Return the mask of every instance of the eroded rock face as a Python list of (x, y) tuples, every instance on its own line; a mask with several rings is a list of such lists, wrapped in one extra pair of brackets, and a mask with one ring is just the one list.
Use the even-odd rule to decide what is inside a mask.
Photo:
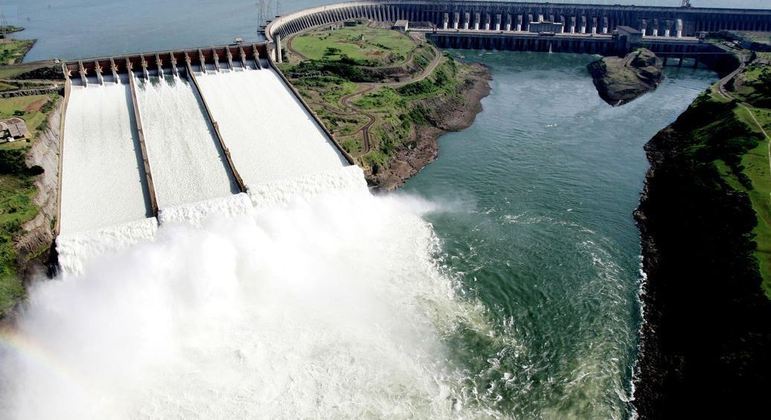
[(429, 111), (426, 124), (417, 125), (412, 139), (399, 146), (389, 162), (388, 167), (365, 173), (369, 184), (383, 190), (393, 190), (402, 186), (407, 179), (413, 176), (437, 157), (438, 153), (438, 138), (446, 132), (457, 131), (467, 128), (472, 124), (477, 114), (482, 110), (481, 99), (489, 95), (491, 88), (489, 82), (492, 78), (489, 69), (483, 65), (476, 63), (471, 65), (471, 73), (464, 79), (457, 96), (436, 96), (423, 99), (420, 105)]
[(59, 100), (55, 110), (50, 114), (47, 127), (33, 144), (26, 157), (26, 164), (30, 167), (36, 166), (42, 169), (42, 173), (35, 178), (35, 185), (38, 192), (34, 199), (35, 205), (40, 209), (35, 218), (23, 224), (23, 233), (18, 237), (16, 246), (19, 256), (19, 263), (27, 272), (33, 269), (29, 262), (39, 256), (40, 250), (48, 247), (53, 243), (55, 233), (53, 228), (57, 215), (58, 184), (60, 144), (60, 120), (63, 116), (64, 100)]
[(647, 92), (656, 88), (663, 78), (662, 70), (663, 66), (662, 60), (649, 50), (641, 48), (622, 58), (616, 57), (606, 57), (591, 63), (587, 66), (593, 78), (594, 84), (603, 100), (613, 106), (618, 106), (631, 101)]

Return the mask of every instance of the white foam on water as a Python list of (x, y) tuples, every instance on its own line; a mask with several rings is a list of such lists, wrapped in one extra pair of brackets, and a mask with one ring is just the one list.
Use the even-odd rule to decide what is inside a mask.
[(248, 192), (254, 206), (258, 208), (271, 207), (281, 204), (286, 204), (299, 197), (308, 198), (324, 193), (335, 191), (340, 192), (344, 191), (353, 192), (367, 193), (367, 188), (362, 169), (354, 164), (346, 167), (322, 172), (314, 175), (303, 176), (270, 183), (262, 183), (251, 186)]
[(420, 217), (427, 206), (420, 200), (401, 196), (371, 196), (360, 178), (359, 187), (303, 196), (241, 216), (208, 218), (197, 227), (179, 224), (161, 225), (155, 239), (94, 261), (82, 275), (34, 284), (16, 331), (5, 343), (25, 343), (16, 347), (0, 343), (0, 389), (0, 409), (9, 419), (186, 418), (219, 419), (246, 418), (447, 418), (464, 405), (455, 401), (464, 380), (449, 364), (444, 340), (459, 325), (477, 325), (483, 317), (476, 306), (458, 299), (453, 282), (440, 271), (433, 258), (438, 243), (429, 224)]
[(112, 254), (126, 249), (138, 243), (153, 240), (158, 227), (156, 218), (147, 218), (139, 220), (96, 230), (61, 235), (56, 238), (59, 265), (64, 273), (76, 274), (82, 273), (89, 261), (100, 256)]
[(223, 216), (233, 216), (247, 214), (253, 209), (248, 194), (240, 193), (231, 196), (165, 208), (160, 209), (158, 217), (160, 224), (165, 225), (171, 223), (182, 223), (199, 226), (208, 218), (214, 215)]
[(214, 134), (207, 120), (192, 86), (183, 78), (167, 78), (163, 80), (153, 79), (149, 83), (139, 79), (137, 85), (137, 93), (147, 148), (158, 204), (162, 208), (227, 196), (238, 190), (234, 180), (226, 168), (227, 164), (223, 153), (218, 148)]
[(277, 74), (271, 69), (257, 70), (212, 72), (196, 75), (202, 94), (210, 108), (214, 118), (218, 123), (223, 140), (229, 149), (235, 166), (248, 188), (253, 188), (256, 184), (309, 175), (350, 165), (329, 140), (307, 111), (282, 82)]
[(92, 84), (87, 87), (73, 86), (70, 94), (65, 124), (63, 156), (61, 204), (61, 232), (65, 234), (75, 232), (87, 231), (137, 220), (148, 216), (148, 205), (143, 186), (144, 170), (140, 166), (141, 158), (138, 152), (138, 142), (132, 128), (133, 112), (131, 108), (129, 88), (123, 84), (108, 83), (103, 86)]

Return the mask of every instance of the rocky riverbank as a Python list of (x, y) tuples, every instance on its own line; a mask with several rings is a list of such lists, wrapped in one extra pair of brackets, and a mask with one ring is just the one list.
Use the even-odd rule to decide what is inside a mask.
[(55, 108), (48, 117), (47, 127), (39, 135), (38, 139), (34, 142), (27, 155), (26, 162), (29, 167), (42, 167), (42, 173), (36, 177), (34, 182), (37, 193), (33, 200), (38, 212), (36, 216), (22, 226), (23, 232), (18, 239), (16, 247), (18, 251), (20, 266), (24, 267), (23, 276), (26, 282), (42, 270), (47, 270), (48, 251), (55, 239), (55, 227), (58, 209), (60, 150), (61, 141), (60, 136), (61, 120), (64, 116), (64, 99), (59, 99)]
[(463, 130), (472, 124), (478, 113), (482, 111), (481, 100), (490, 93), (490, 72), (483, 64), (470, 64), (470, 71), (459, 84), (457, 95), (453, 96), (448, 95), (436, 96), (420, 100), (417, 105), (428, 111), (424, 122), (416, 125), (411, 139), (398, 147), (385, 168), (367, 172), (367, 179), (370, 184), (385, 190), (391, 190), (400, 187), (409, 178), (438, 157), (438, 138), (447, 132)]
[(624, 57), (606, 57), (591, 63), (587, 67), (593, 78), (594, 84), (601, 98), (613, 106), (619, 106), (631, 101), (644, 94), (656, 88), (663, 78), (662, 70), (663, 66), (662, 60), (649, 50), (642, 48), (628, 54)]
[(765, 149), (764, 136), (738, 116), (736, 103), (704, 93), (674, 123), (657, 134), (645, 147), (650, 164), (640, 204), (635, 216), (641, 231), (643, 266), (647, 276), (641, 295), (644, 306), (644, 318), (635, 384), (634, 405), (641, 418), (713, 417), (718, 418), (751, 418), (766, 411), (765, 397), (771, 386), (771, 302), (761, 289), (761, 278), (756, 257), (756, 227), (759, 222), (750, 197), (760, 182), (746, 175), (745, 156), (753, 150)]

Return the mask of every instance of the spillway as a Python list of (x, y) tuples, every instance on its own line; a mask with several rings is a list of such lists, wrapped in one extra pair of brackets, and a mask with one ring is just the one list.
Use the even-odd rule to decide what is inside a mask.
[(102, 86), (95, 83), (89, 87), (73, 86), (70, 94), (65, 123), (64, 142), (62, 164), (61, 219), (61, 234), (67, 234), (88, 231), (139, 220), (152, 215), (144, 170), (134, 122), (128, 85), (109, 83)]
[(204, 115), (200, 99), (189, 82), (183, 78), (168, 76), (164, 78), (139, 79), (137, 83), (137, 97), (143, 125), (148, 153), (152, 168), (159, 208), (161, 208), (228, 196), (239, 191), (233, 176), (228, 170), (225, 157), (214, 136), (213, 129)]
[(254, 70), (238, 70), (196, 73), (202, 96), (206, 99), (213, 116), (218, 123), (224, 142), (230, 150), (236, 168), (250, 190), (259, 184), (301, 177), (337, 169), (349, 164), (327, 137), (318, 125), (272, 69)]

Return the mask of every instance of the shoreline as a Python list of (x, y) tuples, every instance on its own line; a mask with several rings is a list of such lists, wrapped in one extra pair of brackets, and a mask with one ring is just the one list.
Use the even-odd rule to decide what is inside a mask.
[(31, 39), (30, 42), (25, 50), (19, 58), (17, 63), (14, 64), (20, 64), (24, 63), (24, 61), (29, 52), (33, 49), (36, 44), (38, 40), (36, 39)]
[(418, 173), (437, 158), (439, 153), (438, 139), (446, 133), (460, 131), (471, 126), (479, 113), (483, 110), (481, 100), (491, 93), (490, 83), (492, 76), (488, 67), (479, 63), (462, 63), (471, 67), (472, 71), (465, 80), (471, 86), (464, 86), (458, 102), (451, 100), (437, 100), (427, 99), (420, 101), (432, 110), (432, 120), (425, 124), (416, 125), (415, 129), (409, 141), (399, 147), (389, 161), (388, 168), (380, 170), (376, 173), (366, 173), (367, 183), (377, 191), (390, 191), (402, 187), (407, 180)]

